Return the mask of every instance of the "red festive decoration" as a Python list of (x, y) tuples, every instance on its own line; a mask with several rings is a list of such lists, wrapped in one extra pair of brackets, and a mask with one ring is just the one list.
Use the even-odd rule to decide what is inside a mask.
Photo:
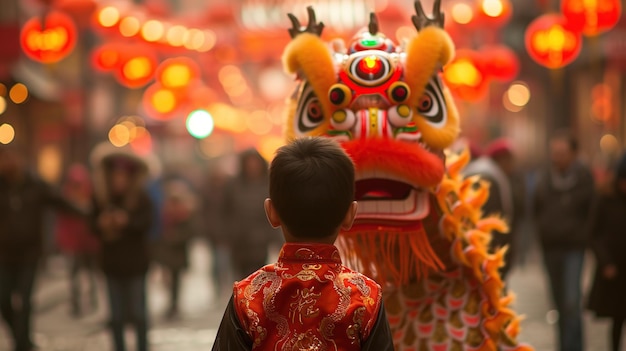
[(128, 44), (118, 43), (106, 43), (93, 51), (92, 56), (92, 64), (98, 71), (105, 72), (109, 72), (113, 71), (121, 66), (122, 62), (127, 60), (127, 55), (131, 52)]
[(482, 98), (486, 94), (489, 81), (485, 63), (478, 52), (472, 50), (462, 49), (457, 51), (454, 60), (445, 67), (443, 73), (443, 78), (447, 85), (454, 95), (463, 100), (470, 101), (476, 101)]
[(591, 36), (595, 36), (612, 28), (617, 24), (621, 15), (622, 5), (620, 0), (562, 0), (561, 5), (561, 9), (563, 14), (567, 19), (573, 28), (580, 30), (584, 35)]
[(577, 58), (580, 52), (582, 45), (582, 39), (579, 32), (573, 29), (565, 17), (555, 14), (546, 14), (535, 19), (528, 27), (525, 34), (525, 44), (530, 57), (538, 63), (549, 68), (558, 68), (566, 66)]
[(158, 64), (155, 54), (148, 47), (135, 47), (132, 52), (132, 56), (122, 54), (120, 63), (115, 71), (115, 78), (123, 85), (130, 88), (138, 88), (144, 86), (152, 80)]
[(169, 89), (179, 90), (188, 88), (190, 84), (200, 77), (200, 69), (196, 63), (191, 59), (187, 57), (179, 57), (166, 60), (160, 64), (157, 70), (157, 79), (161, 85)]
[(28, 57), (36, 61), (47, 63), (51, 63), (58, 62), (69, 54), (75, 46), (77, 38), (77, 31), (73, 21), (70, 17), (60, 12), (55, 11), (45, 14), (44, 19), (37, 17), (32, 18), (26, 22), (22, 28), (20, 39), (22, 50)]
[(182, 114), (182, 109), (187, 103), (185, 95), (177, 91), (166, 88), (159, 83), (155, 83), (146, 89), (143, 96), (142, 103), (144, 109), (151, 118), (163, 121), (169, 120), (177, 116)]
[(480, 51), (484, 58), (485, 70), (488, 75), (493, 78), (502, 81), (509, 81), (514, 79), (518, 75), (520, 67), (519, 59), (518, 58), (514, 51), (507, 47), (502, 45), (495, 46), (483, 47)]

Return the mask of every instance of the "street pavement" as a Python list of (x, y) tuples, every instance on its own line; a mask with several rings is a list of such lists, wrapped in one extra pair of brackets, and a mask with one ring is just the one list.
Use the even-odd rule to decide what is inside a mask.
[[(210, 252), (203, 244), (197, 243), (191, 250), (191, 266), (184, 278), (181, 295), (181, 318), (172, 322), (164, 318), (167, 307), (167, 294), (163, 276), (158, 269), (151, 271), (148, 284), (151, 327), (149, 338), (152, 351), (210, 351), (224, 309), (228, 299), (227, 293), (223, 293), (221, 298), (216, 297), (210, 278)], [(106, 326), (107, 315), (104, 292), (104, 283), (100, 280), (100, 304), (97, 310), (77, 320), (69, 315), (68, 285), (63, 259), (56, 258), (51, 261), (47, 270), (39, 276), (35, 295), (36, 311), (33, 321), (35, 341), (41, 351), (108, 351), (112, 349)], [(533, 345), (537, 351), (555, 351), (555, 331), (556, 313), (551, 310), (547, 287), (547, 280), (542, 268), (540, 256), (533, 250), (529, 255), (524, 266), (515, 268), (510, 277), (509, 287), (517, 296), (514, 308), (526, 317), (520, 339)], [(595, 319), (590, 313), (586, 312), (585, 319), (586, 351), (607, 351), (608, 322)], [(0, 327), (0, 351), (10, 351), (6, 329)], [(589, 258), (586, 263), (584, 285), (589, 286), (593, 264)], [(132, 351), (134, 343), (133, 333), (128, 330), (127, 341)]]

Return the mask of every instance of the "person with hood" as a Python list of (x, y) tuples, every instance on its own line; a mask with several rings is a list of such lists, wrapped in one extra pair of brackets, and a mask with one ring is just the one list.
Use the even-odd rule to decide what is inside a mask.
[(152, 203), (146, 190), (148, 167), (145, 161), (128, 149), (116, 148), (108, 144), (103, 144), (97, 148), (92, 156), (95, 169), (93, 214), (92, 221), (95, 233), (100, 240), (102, 267), (107, 282), (110, 311), (110, 326), (116, 351), (125, 351), (124, 328), (127, 323), (133, 324), (137, 337), (137, 351), (148, 351), (147, 333), (148, 329), (147, 303), (145, 280), (149, 264), (149, 235), (152, 219)]
[(232, 262), (235, 279), (239, 280), (244, 278), (266, 264), (268, 257), (269, 247), (274, 243), (278, 242), (282, 243), (279, 233), (267, 225), (267, 221), (263, 205), (264, 201), (268, 196), (268, 165), (264, 158), (255, 149), (251, 149), (240, 153), (240, 168), (239, 175), (228, 182), (224, 190), (224, 200), (222, 208), (225, 223), (223, 227), (230, 242), (230, 247), (235, 249), (232, 252)]
[(619, 162), (616, 170), (613, 185), (609, 192), (600, 195), (594, 208), (590, 228), (591, 245), (595, 254), (597, 265), (594, 280), (589, 297), (588, 306), (598, 317), (606, 317), (612, 319), (611, 342), (611, 350), (616, 351), (621, 350), (620, 346), (623, 327), (626, 320), (626, 203), (626, 155), (624, 155)]
[[(80, 276), (80, 271), (85, 271), (88, 276), (89, 285), (88, 290), (92, 310), (97, 309), (97, 290), (95, 274), (99, 249), (98, 242), (91, 231), (88, 221), (84, 218), (78, 218), (65, 214), (58, 214), (56, 222), (56, 239), (58, 247), (70, 259), (71, 312), (73, 316), (78, 317), (82, 314)], [(69, 168), (63, 187), (63, 195), (75, 203), (86, 208), (91, 205), (92, 193), (92, 188), (89, 171), (83, 165), (75, 164)]]

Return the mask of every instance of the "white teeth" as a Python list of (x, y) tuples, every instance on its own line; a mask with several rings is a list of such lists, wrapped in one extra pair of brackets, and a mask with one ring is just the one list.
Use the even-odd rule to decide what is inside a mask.
[(400, 220), (419, 220), (425, 218), (429, 212), (429, 196), (427, 192), (415, 189), (413, 189), (408, 197), (402, 200), (365, 200), (359, 201), (357, 219), (364, 219), (362, 220), (373, 219)]

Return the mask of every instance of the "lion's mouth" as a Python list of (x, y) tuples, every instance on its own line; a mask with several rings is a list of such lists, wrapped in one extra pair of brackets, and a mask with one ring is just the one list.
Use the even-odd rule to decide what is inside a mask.
[(412, 185), (407, 181), (379, 172), (372, 171), (368, 172), (360, 172), (357, 176), (355, 197), (358, 202), (357, 223), (361, 223), (407, 221), (414, 221), (423, 219), (429, 214), (429, 194), (425, 189)]

